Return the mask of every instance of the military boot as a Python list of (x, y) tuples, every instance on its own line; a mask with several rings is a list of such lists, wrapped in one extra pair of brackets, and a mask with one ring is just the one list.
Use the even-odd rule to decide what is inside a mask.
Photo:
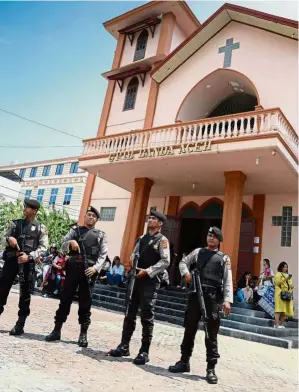
[(88, 328), (82, 325), (81, 324), (81, 329), (79, 337), (78, 342), (79, 347), (88, 347), (87, 334), (87, 332)]
[(207, 368), (206, 375), (206, 379), (209, 384), (217, 384), (218, 382), (218, 378), (215, 372), (215, 365), (211, 365), (209, 363)]
[(24, 327), (26, 319), (26, 317), (24, 317), (20, 316), (17, 321), (16, 324), (9, 333), (10, 335), (17, 336), (22, 335), (24, 332)]
[(49, 342), (56, 341), (60, 340), (61, 338), (61, 330), (63, 323), (60, 323), (56, 322), (53, 330), (50, 334), (45, 337), (45, 340)]
[(171, 366), (168, 368), (169, 372), (176, 373), (181, 373), (190, 372), (190, 365), (189, 361), (187, 362), (180, 360), (175, 365)]
[(140, 351), (139, 353), (133, 361), (134, 364), (137, 365), (145, 365), (148, 361), (149, 363), (149, 356), (147, 352), (142, 352)]
[(113, 350), (113, 349), (109, 351), (107, 355), (114, 357), (117, 357), (130, 356), (129, 345), (126, 345), (121, 343), (121, 344), (118, 345), (116, 349)]

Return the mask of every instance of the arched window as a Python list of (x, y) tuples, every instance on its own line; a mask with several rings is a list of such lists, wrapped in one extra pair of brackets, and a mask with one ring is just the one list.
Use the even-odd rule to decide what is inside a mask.
[(144, 58), (145, 56), (146, 49), (148, 38), (148, 32), (147, 30), (143, 30), (140, 34), (137, 40), (135, 53), (134, 57), (134, 61), (140, 60)]
[(131, 79), (127, 87), (126, 95), (124, 105), (123, 111), (128, 110), (134, 109), (136, 100), (137, 93), (139, 82), (137, 77), (135, 77)]

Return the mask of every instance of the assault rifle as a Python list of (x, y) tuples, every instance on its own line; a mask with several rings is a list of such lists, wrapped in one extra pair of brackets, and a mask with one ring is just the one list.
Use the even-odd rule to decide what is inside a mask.
[(200, 321), (202, 321), (204, 326), (205, 335), (206, 339), (209, 339), (207, 324), (208, 319), (206, 309), (203, 293), (202, 286), (200, 278), (200, 274), (199, 270), (195, 268), (191, 273), (192, 275), (192, 283), (194, 290), (197, 294), (200, 307)]
[(138, 253), (134, 256), (132, 268), (130, 272), (130, 275), (127, 287), (125, 299), (125, 316), (129, 315), (128, 314), (129, 305), (132, 298), (133, 291), (136, 277), (138, 261), (139, 261), (139, 255)]
[[(20, 255), (21, 257), (24, 253), (25, 243), (25, 236), (23, 233), (23, 221), (21, 221), (20, 224), (20, 235), (18, 238), (19, 244), (18, 241), (16, 246), (18, 251), (16, 252), (17, 259)], [(24, 265), (25, 264), (22, 263), (18, 264), (18, 269), (19, 281), (20, 283), (24, 283), (25, 280), (24, 275)]]
[[(84, 272), (89, 268), (87, 260), (86, 250), (84, 245), (83, 241), (79, 228), (78, 224), (76, 224), (76, 229), (79, 245), (80, 251), (78, 252), (82, 252), (82, 258), (81, 258), (83, 262), (84, 268)], [(88, 284), (90, 284), (91, 281), (91, 277), (86, 276)]]

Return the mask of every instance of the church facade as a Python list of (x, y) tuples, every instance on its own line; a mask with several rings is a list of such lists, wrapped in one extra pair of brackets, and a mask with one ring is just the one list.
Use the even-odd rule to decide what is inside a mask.
[(275, 271), (280, 261), (286, 261), (298, 287), (298, 180), (297, 176), (298, 162), (298, 23), (291, 20), (233, 5), (226, 4), (201, 25), (184, 1), (148, 3), (103, 24), (116, 41), (116, 49), (111, 69), (102, 75), (109, 81), (97, 136), (84, 141), (84, 149), (79, 166), (89, 172), (81, 214), (81, 220), (88, 203), (107, 213), (99, 224), (109, 237), (110, 258), (120, 254), (123, 264), (127, 263), (137, 237), (143, 233), (150, 207), (168, 214), (168, 220), (163, 230), (179, 257), (199, 246), (204, 246), (207, 230), (212, 224), (222, 228), (224, 239), (222, 249), (231, 256), (234, 282), (247, 270), (258, 276), (261, 271), (263, 258), (269, 258)]

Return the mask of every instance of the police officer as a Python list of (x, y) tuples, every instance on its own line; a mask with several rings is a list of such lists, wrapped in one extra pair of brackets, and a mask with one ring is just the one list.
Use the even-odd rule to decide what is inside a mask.
[(38, 201), (31, 199), (25, 199), (23, 213), (24, 219), (15, 220), (11, 222), (9, 227), (2, 241), (2, 245), (7, 247), (4, 253), (4, 258), (5, 262), (0, 279), (0, 314), (2, 313), (6, 304), (9, 293), (13, 283), (19, 272), (20, 291), (18, 319), (14, 328), (10, 331), (10, 335), (20, 335), (24, 333), (24, 327), (26, 319), (30, 313), (30, 306), (31, 294), (34, 288), (35, 274), (35, 261), (38, 261), (41, 254), (47, 250), (48, 246), (48, 233), (46, 227), (35, 220), (40, 205)]
[(129, 304), (127, 315), (124, 320), (121, 342), (116, 349), (110, 351), (108, 355), (115, 357), (130, 356), (129, 344), (136, 326), (136, 317), (139, 306), (141, 311), (140, 315), (142, 327), (142, 343), (138, 354), (133, 363), (137, 365), (143, 365), (149, 361), (149, 350), (153, 335), (154, 319), (154, 307), (157, 297), (157, 292), (159, 288), (159, 279), (158, 275), (168, 268), (170, 261), (170, 255), (169, 244), (167, 238), (161, 234), (162, 223), (166, 220), (166, 216), (159, 212), (155, 211), (151, 211), (148, 220), (148, 233), (137, 240), (131, 259), (132, 261), (137, 253), (139, 255), (138, 264), (138, 272), (134, 286), (131, 300)]
[(78, 344), (81, 347), (88, 347), (87, 335), (87, 331), (90, 324), (92, 297), (92, 292), (96, 279), (97, 275), (100, 271), (108, 253), (106, 235), (103, 231), (95, 228), (95, 225), (100, 216), (98, 210), (90, 205), (84, 219), (84, 226), (79, 226), (73, 227), (63, 240), (62, 247), (63, 252), (69, 253), (70, 257), (67, 264), (65, 282), (60, 297), (60, 303), (55, 318), (55, 326), (53, 331), (46, 337), (46, 341), (53, 341), (60, 340), (61, 336), (61, 329), (69, 314), (73, 298), (78, 287), (79, 303), (79, 322), (81, 329)]
[[(217, 385), (218, 379), (215, 373), (215, 366), (219, 357), (217, 337), (220, 325), (220, 317), (219, 312), (222, 306), (225, 316), (228, 316), (233, 302), (233, 289), (231, 268), (231, 264), (229, 256), (219, 251), (220, 242), (224, 240), (221, 230), (216, 227), (211, 227), (208, 232), (207, 239), (207, 247), (195, 250), (182, 260), (179, 265), (181, 275), (185, 277), (187, 283), (191, 283), (191, 276), (189, 270), (190, 265), (196, 268), (200, 273), (200, 278), (202, 285), (204, 298), (207, 314), (207, 326), (209, 338), (205, 338), (206, 351), (207, 371), (206, 378), (208, 383)], [(174, 365), (169, 367), (169, 371), (175, 373), (190, 372), (190, 366), (189, 361), (192, 354), (196, 334), (200, 317), (198, 297), (196, 293), (192, 293), (189, 297), (184, 322), (185, 329), (184, 336), (181, 346), (181, 360)]]

